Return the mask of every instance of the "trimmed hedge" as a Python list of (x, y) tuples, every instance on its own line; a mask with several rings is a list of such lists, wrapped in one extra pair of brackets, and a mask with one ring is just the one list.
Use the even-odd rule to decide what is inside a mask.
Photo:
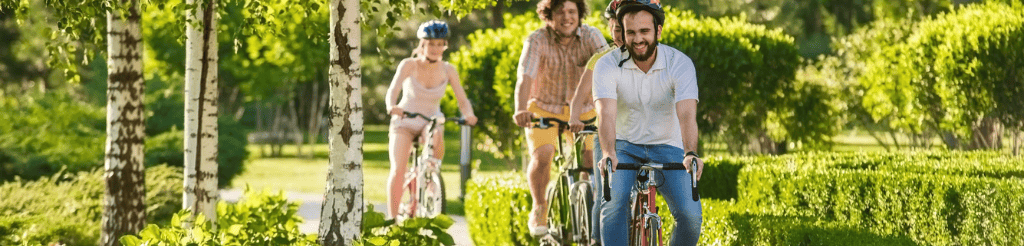
[(794, 168), (783, 166), (762, 166), (747, 166), (740, 173), (740, 196), (745, 207), (761, 207), (774, 210), (778, 209), (792, 215), (817, 216), (821, 219), (851, 224), (884, 235), (906, 235), (918, 243), (926, 244), (999, 245), (1024, 245), (1024, 238), (1019, 237), (1024, 231), (1024, 201), (1019, 197), (1024, 191), (1024, 180), (1016, 178), (999, 179), (953, 175), (864, 170)]
[(847, 152), (816, 152), (802, 153), (773, 157), (757, 158), (754, 165), (781, 165), (787, 168), (814, 169), (828, 168), (852, 170), (873, 170), (906, 173), (964, 175), (970, 177), (1007, 178), (1024, 178), (1024, 157), (1008, 155), (997, 151), (974, 151), (970, 152), (960, 151), (906, 151), (904, 152), (875, 152), (869, 153)]
[[(1024, 201), (1017, 199), (1024, 190), (1024, 159), (990, 151), (974, 152), (909, 151), (897, 153), (804, 153), (778, 156), (742, 157), (715, 157), (707, 159), (701, 188), (704, 222), (700, 244), (745, 245), (856, 245), (979, 244), (1016, 245), (1024, 242), (1011, 236), (1024, 233)], [(501, 245), (529, 245), (534, 243), (526, 230), (526, 221), (532, 200), (522, 174), (511, 173), (500, 176), (473, 179), (467, 187), (466, 215), (474, 242)], [(658, 212), (663, 217), (666, 239), (670, 235), (674, 221), (667, 208)], [(663, 200), (659, 200), (659, 207), (666, 208)]]
[[(42, 244), (47, 245), (54, 242), (61, 242), (68, 245), (95, 245), (99, 242), (100, 224), (102, 216), (102, 202), (105, 187), (102, 170), (72, 174), (61, 171), (51, 177), (43, 177), (33, 181), (25, 181), (17, 180), (0, 185), (0, 194), (4, 194), (0, 202), (0, 245)], [(146, 205), (147, 221), (165, 224), (179, 210), (182, 203), (182, 169), (164, 166), (146, 168)]]
[(519, 173), (507, 173), (499, 176), (483, 177), (476, 177), (467, 182), (467, 193), (465, 197), (465, 209), (468, 226), (474, 244), (479, 245), (538, 245), (537, 241), (530, 236), (527, 224), (528, 215), (532, 207), (532, 197), (523, 174)]

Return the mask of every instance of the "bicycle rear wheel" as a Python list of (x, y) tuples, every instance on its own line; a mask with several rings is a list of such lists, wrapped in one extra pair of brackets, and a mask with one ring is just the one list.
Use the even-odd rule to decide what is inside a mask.
[(589, 244), (592, 233), (591, 211), (594, 202), (593, 197), (593, 193), (590, 181), (578, 181), (571, 186), (570, 201), (572, 208), (572, 221), (573, 233), (572, 237), (575, 242), (580, 243)]
[(445, 185), (443, 179), (438, 171), (424, 173), (424, 187), (421, 187), (420, 192), (419, 206), (417, 209), (418, 216), (430, 218), (441, 214), (445, 211), (446, 203), (446, 198)]

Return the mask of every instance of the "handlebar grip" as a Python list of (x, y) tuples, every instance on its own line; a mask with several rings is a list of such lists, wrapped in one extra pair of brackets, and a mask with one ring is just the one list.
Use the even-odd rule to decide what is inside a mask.
[(611, 160), (607, 158), (605, 160), (605, 167), (602, 173), (603, 181), (603, 195), (604, 199), (606, 202), (611, 200), (610, 191), (610, 177), (609, 173), (611, 170)]
[(691, 160), (691, 177), (692, 191), (691, 189), (692, 197), (693, 201), (699, 201), (698, 184), (696, 174), (696, 160), (692, 159)]

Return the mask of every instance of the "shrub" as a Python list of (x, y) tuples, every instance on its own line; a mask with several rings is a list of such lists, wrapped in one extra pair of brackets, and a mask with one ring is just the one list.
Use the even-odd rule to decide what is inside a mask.
[(740, 175), (740, 196), (745, 206), (779, 209), (790, 215), (815, 216), (821, 219), (855, 225), (883, 235), (906, 235), (916, 243), (935, 244), (959, 244), (968, 245), (987, 244), (1006, 245), (1023, 243), (1018, 235), (1024, 232), (1024, 215), (1018, 213), (1024, 209), (1024, 202), (1018, 198), (1024, 188), (1020, 178), (997, 179), (982, 177), (972, 177), (956, 174), (929, 174), (868, 170), (805, 168), (800, 169), (781, 165), (758, 165), (744, 168)]
[(858, 79), (866, 95), (861, 102), (875, 120), (891, 117), (890, 126), (914, 133), (931, 132), (951, 132), (963, 137), (970, 137), (978, 120), (987, 117), (1001, 120), (1005, 124), (1019, 128), (1024, 126), (1024, 115), (1019, 108), (1024, 106), (1020, 97), (1024, 92), (1024, 75), (1019, 68), (1024, 67), (1024, 27), (1024, 7), (1018, 2), (1011, 5), (990, 1), (985, 3), (975, 4), (933, 17), (918, 23), (902, 42), (898, 42), (893, 45), (875, 45), (870, 47), (881, 47), (874, 57), (868, 61)]
[(363, 223), (361, 227), (362, 238), (359, 243), (363, 245), (374, 245), (378, 246), (407, 244), (408, 245), (454, 245), (454, 238), (445, 231), (455, 222), (451, 218), (445, 215), (441, 214), (433, 218), (410, 218), (398, 223), (393, 219), (386, 221), (383, 213), (374, 211), (371, 203), (363, 216)]
[(16, 175), (29, 180), (51, 175), (65, 167), (71, 172), (87, 171), (102, 165), (106, 123), (102, 108), (76, 101), (64, 93), (55, 92), (51, 93), (32, 95), (16, 98), (8, 98), (0, 99), (0, 112), (12, 112), (0, 114), (0, 180), (12, 180)]
[[(0, 245), (35, 244), (48, 244), (54, 242), (60, 242), (70, 245), (95, 245), (99, 239), (102, 210), (102, 201), (105, 187), (102, 170), (72, 174), (63, 170), (49, 177), (43, 177), (34, 181), (17, 180), (0, 185), (0, 194), (4, 194), (0, 202)], [(146, 169), (146, 206), (147, 220), (160, 222), (169, 220), (182, 204), (182, 169), (164, 166), (157, 166)]]
[(267, 191), (257, 192), (246, 190), (244, 199), (234, 204), (229, 204), (220, 200), (217, 209), (219, 230), (214, 230), (212, 225), (207, 221), (203, 215), (198, 216), (192, 228), (186, 229), (182, 227), (182, 219), (189, 215), (189, 211), (183, 210), (174, 214), (169, 226), (164, 227), (154, 224), (150, 224), (137, 235), (131, 235), (123, 236), (120, 240), (123, 245), (143, 245), (158, 244), (183, 245), (315, 245), (313, 237), (301, 233), (297, 226), (303, 221), (297, 214), (298, 204), (287, 200), (283, 193), (271, 194)]
[[(250, 152), (244, 147), (248, 144), (246, 136), (247, 132), (243, 126), (229, 117), (219, 117), (219, 124), (218, 153), (217, 157), (218, 169), (218, 183), (221, 188), (230, 184), (231, 180), (244, 171), (244, 164)], [(172, 126), (168, 131), (146, 139), (146, 157), (145, 162), (147, 166), (162, 164), (179, 167), (184, 167), (183, 132)]]
[(537, 245), (538, 243), (530, 234), (527, 226), (528, 214), (532, 207), (532, 197), (521, 173), (507, 173), (502, 175), (493, 177), (475, 177), (467, 182), (467, 193), (465, 197), (465, 209), (468, 228), (474, 244), (481, 245)]

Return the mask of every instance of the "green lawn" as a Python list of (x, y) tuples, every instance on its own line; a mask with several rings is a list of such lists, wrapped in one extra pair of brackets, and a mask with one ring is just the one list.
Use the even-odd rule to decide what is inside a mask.
[[(260, 156), (259, 146), (249, 144), (248, 148), (252, 156), (247, 163), (246, 171), (231, 182), (231, 187), (242, 188), (247, 184), (253, 188), (315, 193), (323, 193), (326, 185), (328, 148), (327, 144), (318, 144), (311, 147), (307, 146), (303, 149), (303, 153), (309, 153), (310, 147), (315, 153), (312, 159), (296, 157), (298, 150), (294, 145), (285, 146), (282, 152), (283, 157), (272, 158)], [(383, 204), (386, 200), (386, 192), (385, 185), (389, 169), (387, 126), (372, 125), (365, 128), (364, 155), (364, 197), (367, 201), (377, 204)], [(447, 132), (445, 136), (446, 140), (446, 153), (442, 170), (442, 176), (445, 181), (449, 205), (447, 213), (462, 215), (462, 202), (457, 199), (459, 192), (459, 141), (457, 132)], [(837, 136), (833, 151), (883, 151), (886, 150), (864, 131), (848, 131)], [(473, 158), (481, 161), (479, 171), (474, 175), (481, 176), (497, 175), (509, 171), (504, 162), (487, 153), (476, 151)], [(726, 154), (724, 143), (708, 143), (708, 151), (711, 155)], [(935, 142), (935, 148), (942, 148), (941, 142)], [(901, 138), (902, 142), (907, 138)]]
[[(282, 157), (272, 158), (262, 156), (258, 146), (249, 144), (248, 149), (252, 154), (244, 172), (233, 180), (230, 187), (242, 189), (247, 184), (252, 188), (290, 191), (310, 193), (324, 193), (328, 167), (328, 147), (325, 143), (312, 146), (315, 155), (312, 159), (297, 157), (298, 149), (295, 145), (286, 145), (282, 151)], [(375, 204), (382, 204), (386, 202), (386, 182), (390, 166), (388, 155), (386, 126), (366, 126), (365, 130), (363, 174), (364, 184), (364, 199)], [(449, 203), (446, 213), (459, 215), (463, 215), (462, 202), (457, 199), (459, 194), (459, 137), (457, 132), (446, 132), (446, 148), (442, 174)], [(489, 176), (506, 172), (505, 164), (491, 155), (477, 151), (473, 158), (481, 160), (480, 169), (475, 175)], [(308, 144), (302, 151), (307, 155), (311, 148)], [(269, 146), (266, 151), (269, 155)]]

